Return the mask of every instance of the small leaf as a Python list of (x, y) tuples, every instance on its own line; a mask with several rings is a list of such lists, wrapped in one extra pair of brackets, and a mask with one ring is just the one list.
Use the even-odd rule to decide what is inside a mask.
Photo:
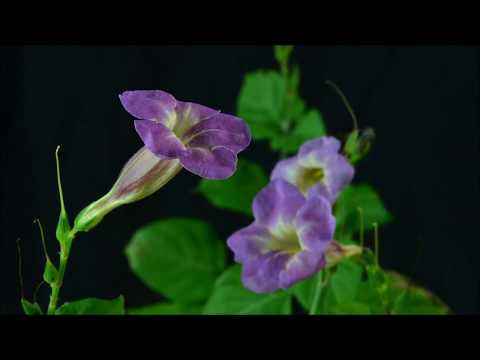
[(59, 242), (64, 245), (68, 246), (71, 241), (70, 233), (71, 229), (69, 223), (68, 218), (65, 212), (62, 210), (59, 216), (59, 218), (56, 230), (56, 237)]
[(141, 307), (133, 308), (127, 310), (127, 313), (133, 315), (178, 315), (201, 314), (203, 305), (193, 304), (169, 303), (157, 303)]
[(251, 129), (253, 138), (257, 140), (262, 139), (274, 138), (280, 131), (280, 127), (283, 120), (283, 116), (287, 91), (287, 81), (280, 73), (273, 71), (258, 71), (246, 75), (243, 82), (238, 99), (237, 109), (238, 115), (248, 123)]
[(124, 303), (124, 299), (122, 295), (116, 298), (111, 300), (106, 300), (93, 298), (89, 298), (73, 302), (69, 302), (65, 303), (60, 307), (56, 310), (55, 314), (58, 315), (125, 315)]
[(242, 158), (238, 162), (237, 170), (233, 176), (223, 181), (202, 179), (198, 187), (198, 191), (204, 195), (212, 204), (218, 207), (242, 213), (248, 216), (252, 216), (252, 203), (255, 196), (262, 188), (268, 184), (268, 177), (262, 167), (255, 163)]
[(340, 240), (345, 237), (349, 237), (360, 229), (360, 223), (359, 219), (358, 208), (362, 208), (365, 230), (366, 231), (372, 228), (372, 223), (376, 222), (380, 225), (390, 222), (393, 218), (389, 212), (384, 206), (379, 196), (373, 188), (365, 183), (360, 185), (349, 185), (339, 194), (335, 207), (335, 215), (337, 223), (336, 227), (337, 231), (336, 238)]
[(241, 282), (241, 266), (235, 265), (225, 271), (218, 279), (212, 294), (209, 299), (204, 309), (204, 314), (218, 314), (241, 315), (266, 314), (291, 314), (291, 295), (284, 291), (279, 291), (267, 294), (257, 294), (245, 288)]
[(174, 301), (185, 303), (199, 301), (206, 299), (212, 291), (215, 280), (225, 266), (225, 249), (224, 245), (210, 224), (192, 218), (172, 218), (154, 222), (143, 227), (135, 233), (126, 249), (126, 253), (130, 267), (133, 271), (147, 286)]
[(293, 45), (277, 45), (275, 46), (274, 47), (274, 52), (276, 61), (280, 64), (284, 64), (288, 63), (288, 60), (291, 53), (294, 47)]
[(271, 144), (272, 149), (276, 151), (282, 151), (287, 154), (291, 154), (297, 152), (301, 145), (305, 142), (312, 139), (320, 137), (326, 134), (326, 130), (324, 122), (320, 113), (316, 110), (310, 110), (298, 119), (297, 124), (293, 131), (288, 134), (282, 134), (272, 139)]
[(43, 313), (38, 303), (32, 303), (27, 300), (23, 298), (22, 297), (21, 302), (22, 308), (25, 314), (28, 315), (42, 315)]
[(58, 275), (58, 271), (51, 261), (47, 259), (44, 270), (43, 277), (44, 281), (48, 284), (52, 284), (55, 282)]

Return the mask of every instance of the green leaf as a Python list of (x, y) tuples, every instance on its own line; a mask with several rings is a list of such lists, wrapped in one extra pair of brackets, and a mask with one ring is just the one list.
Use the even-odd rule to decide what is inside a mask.
[(315, 274), (310, 277), (296, 284), (289, 289), (287, 291), (294, 295), (303, 308), (308, 311), (310, 308), (313, 300), (314, 294), (318, 279), (317, 274)]
[(285, 102), (287, 94), (287, 81), (282, 75), (274, 71), (258, 71), (246, 75), (243, 82), (238, 99), (237, 108), (238, 115), (248, 123), (251, 129), (253, 138), (257, 140), (262, 139), (274, 138), (280, 131), (282, 121), (284, 121), (283, 117)]
[(218, 279), (212, 294), (207, 303), (204, 309), (204, 314), (217, 314), (242, 315), (265, 314), (291, 314), (291, 296), (286, 292), (282, 291), (266, 294), (257, 294), (243, 287), (241, 280), (241, 266), (235, 265), (225, 271)]
[(133, 308), (127, 310), (127, 313), (133, 315), (175, 315), (202, 314), (202, 309), (203, 305), (193, 304), (171, 303), (157, 303), (141, 307)]
[(132, 238), (126, 249), (126, 253), (130, 267), (137, 276), (148, 286), (153, 290), (162, 294), (171, 300), (185, 303), (199, 301), (206, 299), (212, 291), (215, 280), (225, 266), (225, 248), (212, 227), (208, 223), (190, 218), (172, 218), (154, 222), (139, 229)]
[(21, 302), (22, 308), (25, 314), (28, 315), (42, 315), (43, 313), (41, 309), (39, 304), (35, 302), (36, 303), (32, 303), (27, 300), (23, 298), (22, 297)]
[(274, 151), (282, 151), (287, 154), (291, 154), (297, 152), (300, 146), (306, 141), (322, 136), (326, 134), (326, 128), (320, 112), (316, 110), (311, 110), (306, 113), (297, 120), (297, 125), (290, 134), (281, 134), (271, 140), (271, 146)]
[(330, 310), (329, 314), (342, 315), (367, 315), (371, 314), (370, 308), (367, 304), (363, 303), (338, 303), (340, 304), (335, 304)]
[(393, 305), (392, 314), (420, 314), (443, 315), (448, 314), (448, 309), (445, 307), (435, 303), (424, 294), (421, 290), (413, 288), (409, 288), (402, 291), (402, 293), (398, 296)]
[(330, 285), (333, 292), (338, 303), (350, 303), (356, 298), (357, 290), (362, 278), (363, 268), (355, 262), (345, 258), (340, 264), (338, 264), (336, 272), (332, 276)]
[(60, 307), (56, 310), (55, 314), (58, 315), (125, 315), (124, 303), (124, 299), (122, 295), (116, 298), (111, 300), (106, 300), (93, 298), (89, 298), (78, 301), (65, 303)]
[(373, 282), (369, 280), (365, 280), (360, 283), (358, 287), (357, 297), (356, 298), (356, 302), (366, 304), (368, 304), (371, 314), (385, 314), (386, 312), (385, 305), (382, 300), (382, 299), (378, 290)]
[(364, 229), (366, 231), (372, 228), (372, 223), (375, 222), (381, 225), (389, 222), (394, 218), (384, 206), (379, 196), (373, 188), (365, 183), (360, 185), (349, 185), (339, 194), (335, 207), (335, 214), (337, 223), (336, 228), (337, 233), (335, 238), (339, 239), (351, 237), (353, 233), (357, 232), (360, 228), (359, 214), (357, 209), (361, 208), (363, 212)]
[[(327, 270), (328, 272), (332, 272), (326, 284), (322, 290), (323, 295), (316, 313), (330, 313), (332, 307), (339, 303), (353, 303), (355, 299), (362, 276), (363, 272), (363, 267), (350, 259), (345, 258), (335, 267), (335, 271)], [(318, 277), (313, 276), (292, 287), (293, 293), (304, 309), (309, 310), (312, 305), (315, 290), (317, 285)]]
[(242, 158), (238, 162), (237, 170), (233, 176), (223, 181), (202, 179), (198, 187), (198, 191), (202, 193), (212, 204), (218, 207), (242, 213), (248, 216), (252, 216), (252, 202), (255, 196), (262, 188), (268, 184), (268, 177), (262, 167), (255, 163)]
[(412, 283), (409, 279), (402, 275), (392, 271), (384, 272), (388, 287), (388, 291), (385, 293), (388, 298), (392, 314), (448, 314), (450, 311), (448, 307), (435, 295), (429, 291)]

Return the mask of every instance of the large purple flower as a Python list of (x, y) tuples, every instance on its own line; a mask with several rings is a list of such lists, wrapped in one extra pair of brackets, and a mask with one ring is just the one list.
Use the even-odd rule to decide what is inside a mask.
[(237, 117), (223, 113), (195, 103), (178, 101), (171, 94), (158, 90), (147, 91), (126, 91), (120, 95), (121, 103), (128, 112), (135, 117), (135, 128), (147, 148), (160, 159), (178, 159), (183, 167), (195, 174), (210, 179), (223, 179), (232, 175), (236, 169), (237, 154), (249, 145), (251, 138), (249, 129), (243, 120)]
[(242, 280), (245, 287), (259, 293), (275, 291), (280, 288), (284, 289), (312, 275), (326, 265), (325, 253), (332, 241), (335, 227), (335, 223), (330, 202), (322, 196), (313, 196), (306, 198), (296, 187), (281, 179), (271, 181), (269, 185), (258, 193), (253, 202), (253, 210), (255, 221), (250, 225), (234, 233), (227, 241), (228, 246), (234, 253), (236, 262), (243, 264)]
[(273, 170), (271, 175), (271, 179), (283, 179), (298, 187), (302, 193), (312, 195), (324, 195), (333, 204), (338, 194), (352, 179), (354, 175), (354, 169), (345, 157), (339, 153), (341, 144), (335, 137), (322, 137), (304, 143), (300, 148), (296, 156), (283, 160), (279, 161)]

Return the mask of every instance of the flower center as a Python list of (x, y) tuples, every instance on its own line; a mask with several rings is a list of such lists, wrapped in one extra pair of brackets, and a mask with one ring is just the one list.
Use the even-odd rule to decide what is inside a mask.
[(177, 111), (172, 111), (169, 115), (164, 125), (170, 129), (177, 137), (177, 138), (181, 139), (183, 136), (195, 123), (191, 117), (191, 111), (189, 107), (185, 112), (181, 113), (175, 112)]
[(324, 179), (325, 175), (323, 168), (303, 168), (299, 175), (298, 187), (301, 191), (305, 193), (313, 186), (320, 182)]
[(301, 243), (294, 226), (279, 226), (277, 225), (272, 232), (272, 237), (267, 246), (269, 251), (280, 252), (290, 254), (294, 254), (302, 250)]

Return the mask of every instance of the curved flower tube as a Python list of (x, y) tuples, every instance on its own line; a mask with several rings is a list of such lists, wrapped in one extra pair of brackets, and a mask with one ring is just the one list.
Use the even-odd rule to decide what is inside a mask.
[(333, 205), (338, 194), (346, 185), (350, 183), (354, 175), (354, 168), (343, 155), (339, 154), (340, 146), (340, 141), (333, 137), (322, 137), (304, 143), (300, 148), (297, 155), (287, 159), (279, 161), (271, 173), (271, 180), (279, 179), (283, 179), (296, 186), (304, 195), (321, 195), (326, 197)]
[(75, 229), (78, 231), (88, 231), (97, 225), (103, 218), (107, 214), (119, 206), (140, 200), (152, 194), (158, 190), (174, 177), (182, 168), (178, 160), (161, 160), (149, 151), (146, 147), (142, 147), (124, 166), (117, 180), (110, 191), (104, 196), (83, 209), (77, 216), (75, 220)]
[(210, 179), (223, 179), (231, 176), (236, 168), (237, 154), (248, 146), (251, 140), (250, 130), (243, 120), (235, 116), (224, 114), (219, 111), (195, 103), (178, 101), (173, 96), (166, 92), (158, 90), (151, 91), (126, 91), (120, 95), (121, 103), (128, 112), (135, 117), (135, 128), (147, 148), (161, 159), (178, 159), (184, 168), (195, 174)]
[(326, 251), (332, 241), (335, 227), (335, 221), (330, 203), (324, 196), (312, 196), (307, 198), (293, 185), (282, 179), (275, 179), (266, 187), (258, 193), (253, 202), (253, 210), (255, 221), (250, 225), (236, 232), (228, 238), (227, 245), (234, 253), (234, 261), (243, 264), (242, 279), (244, 286), (258, 293), (272, 292), (278, 289), (285, 289), (317, 272), (326, 265)]

